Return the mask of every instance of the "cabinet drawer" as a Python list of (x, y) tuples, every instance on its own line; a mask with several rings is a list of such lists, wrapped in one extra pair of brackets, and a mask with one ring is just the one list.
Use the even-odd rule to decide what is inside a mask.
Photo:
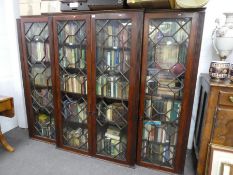
[(228, 92), (220, 91), (219, 98), (219, 103), (220, 105), (224, 105), (233, 106), (233, 92)]
[(216, 144), (224, 145), (225, 146), (229, 146), (233, 147), (233, 113), (233, 109), (229, 109), (221, 108), (222, 109), (218, 109), (216, 119), (213, 128), (213, 138), (212, 142)]

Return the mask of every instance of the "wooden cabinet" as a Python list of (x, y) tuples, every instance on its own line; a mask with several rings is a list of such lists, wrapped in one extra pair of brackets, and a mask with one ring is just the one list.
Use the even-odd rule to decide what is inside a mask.
[[(34, 81), (36, 76), (44, 73), (47, 69), (51, 70), (45, 79), (47, 84), (43, 88), (47, 89), (51, 99), (43, 94), (39, 94), (40, 98), (46, 99), (51, 107), (49, 125), (54, 126), (54, 115), (56, 123), (56, 134), (51, 137), (56, 140), (57, 146), (64, 149), (120, 163), (132, 165), (136, 163), (145, 166), (178, 173), (183, 170), (190, 121), (199, 55), (204, 13), (202, 10), (185, 12), (177, 11), (157, 11), (145, 13), (133, 10), (131, 11), (103, 11), (88, 13), (77, 13), (46, 17), (22, 18), (20, 27), (23, 50), (22, 55), (22, 64), (28, 112), (30, 137), (39, 138), (33, 123), (39, 119), (35, 111), (34, 103), (40, 101), (33, 95)], [(32, 67), (38, 64), (43, 68), (43, 72), (31, 74)], [(32, 42), (27, 33), (35, 26), (37, 33), (29, 34), (37, 45), (27, 45)], [(48, 106), (39, 106), (42, 110)], [(39, 61), (31, 62), (39, 57)], [(35, 47), (41, 42), (40, 48)]]
[(143, 43), (144, 42), (142, 62), (142, 70), (141, 79), (139, 123), (138, 133), (139, 133), (138, 139), (137, 160), (140, 165), (151, 167), (173, 172), (182, 172), (185, 158), (189, 127), (191, 116), (195, 83), (199, 57), (195, 49), (200, 41), (196, 39), (201, 36), (201, 30), (202, 26), (200, 22), (203, 17), (193, 13), (147, 13), (145, 16)]
[(201, 77), (201, 93), (199, 100), (198, 113), (194, 139), (194, 144), (195, 156), (197, 160), (197, 175), (204, 175), (207, 170), (206, 168), (208, 157), (208, 146), (210, 143), (233, 147), (232, 125), (233, 123), (233, 108), (232, 95), (233, 85), (229, 81), (221, 82), (217, 82), (211, 81), (208, 74), (203, 74)]

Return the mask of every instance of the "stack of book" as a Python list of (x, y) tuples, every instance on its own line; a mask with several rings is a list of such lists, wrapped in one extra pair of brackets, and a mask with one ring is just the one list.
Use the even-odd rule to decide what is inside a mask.
[(102, 146), (104, 149), (105, 153), (113, 157), (119, 156), (117, 155), (122, 154), (122, 152), (125, 152), (126, 139), (124, 137), (120, 137), (120, 132), (117, 128), (111, 127), (109, 127), (106, 132), (105, 134), (105, 138)]
[[(182, 97), (183, 93), (182, 87), (181, 83), (182, 84), (181, 80), (179, 80), (171, 75), (172, 74), (168, 72), (170, 71), (163, 71), (163, 72), (159, 74), (157, 72), (156, 77), (154, 74), (150, 74), (152, 73), (151, 69), (146, 78), (147, 84), (145, 89), (145, 93), (149, 95), (158, 96), (165, 96), (178, 97)], [(155, 71), (156, 73), (156, 70)]]
[(39, 67), (33, 67), (31, 70), (31, 77), (32, 77), (34, 78), (30, 81), (33, 81), (34, 85), (41, 86), (52, 86), (51, 75), (51, 69), (49, 68), (43, 69), (45, 68)]
[(130, 21), (124, 21), (118, 22), (120, 21), (115, 21), (115, 24), (113, 20), (112, 21), (112, 22), (105, 26), (105, 28), (101, 30), (100, 31), (97, 36), (97, 40), (100, 41), (104, 41), (102, 42), (97, 42), (97, 46), (101, 47), (101, 46), (117, 48), (119, 47), (123, 48), (124, 47), (129, 47), (130, 45), (130, 40), (131, 42), (130, 36), (131, 26), (129, 22)]
[(63, 110), (64, 118), (67, 120), (78, 123), (87, 123), (87, 104), (85, 102), (81, 103), (79, 103), (76, 101), (65, 100), (64, 102), (63, 100)]
[(70, 129), (64, 128), (64, 138), (67, 142), (68, 145), (72, 147), (82, 147), (87, 148), (88, 138), (88, 130), (86, 129), (80, 129), (82, 128), (74, 129)]
[(103, 103), (99, 103), (97, 104), (98, 114), (98, 118), (102, 121), (107, 122), (111, 122), (109, 123), (113, 124), (119, 128), (123, 129), (123, 128), (127, 126), (127, 116), (128, 112), (127, 107), (124, 106), (120, 103), (113, 103), (109, 105), (107, 105)]
[(40, 90), (34, 90), (32, 91), (32, 95), (33, 101), (34, 99), (36, 103), (39, 104), (40, 107), (45, 107), (49, 108), (48, 107), (52, 108), (53, 106), (53, 96), (51, 90), (46, 89), (42, 89)]
[(120, 72), (124, 73), (128, 71), (130, 67), (130, 52), (129, 50), (113, 49), (105, 49), (97, 48), (97, 59), (98, 69), (102, 70), (101, 71), (106, 73), (110, 72), (111, 74)]
[(46, 42), (40, 40), (38, 41), (33, 41), (27, 44), (28, 53), (31, 57), (31, 62), (33, 63), (42, 62), (40, 61), (46, 62), (50, 62), (50, 49), (49, 44), (50, 43)]
[(80, 94), (87, 94), (87, 79), (86, 77), (81, 75), (77, 76), (76, 74), (67, 74), (63, 75), (64, 84), (63, 82), (62, 86), (62, 90), (68, 92)]
[(60, 58), (60, 66), (62, 66), (64, 68), (74, 68), (85, 69), (86, 67), (86, 49), (84, 48), (81, 49), (77, 48), (70, 48), (66, 46), (67, 47), (60, 48), (59, 52)]
[[(176, 101), (161, 99), (163, 98), (146, 98), (145, 103), (145, 107), (144, 105), (145, 111), (145, 117), (148, 118), (156, 120), (171, 122), (176, 121), (179, 116), (179, 114), (181, 106), (181, 101), (175, 100)], [(161, 118), (162, 117), (164, 118)]]
[(55, 129), (54, 118), (51, 117), (46, 114), (42, 113), (39, 113), (36, 118), (35, 128), (37, 132), (40, 136), (52, 138), (56, 137), (55, 136)]
[(111, 104), (107, 106), (106, 115), (106, 119), (111, 122), (113, 122), (118, 126), (121, 128), (125, 126), (127, 126), (127, 109), (120, 103), (114, 103), (112, 104)]
[(102, 75), (97, 79), (96, 86), (96, 94), (99, 96), (101, 96), (113, 98), (126, 99), (128, 98), (129, 90), (129, 83), (126, 81), (122, 81), (121, 77), (117, 76), (112, 76)]

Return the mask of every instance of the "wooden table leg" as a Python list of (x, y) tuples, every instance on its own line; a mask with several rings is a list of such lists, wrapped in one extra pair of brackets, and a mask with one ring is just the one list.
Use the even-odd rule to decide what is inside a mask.
[(0, 142), (6, 150), (10, 152), (14, 152), (14, 148), (11, 146), (9, 144), (4, 136), (1, 131), (0, 129)]

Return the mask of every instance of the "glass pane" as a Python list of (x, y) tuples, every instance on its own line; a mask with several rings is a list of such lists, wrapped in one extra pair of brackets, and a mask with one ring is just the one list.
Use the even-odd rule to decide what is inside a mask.
[(147, 54), (147, 71), (145, 92), (143, 125), (142, 144), (141, 156), (143, 161), (155, 164), (161, 166), (174, 167), (174, 163), (176, 148), (178, 127), (181, 108), (181, 103), (183, 95), (184, 80), (186, 69), (186, 61), (191, 23), (191, 18), (185, 18), (183, 19), (170, 19), (166, 20), (156, 19), (150, 19), (149, 24), (148, 49)]
[(61, 21), (57, 22), (58, 41), (59, 53), (59, 59), (61, 90), (62, 117), (63, 119), (63, 141), (64, 145), (77, 149), (80, 149), (86, 151), (88, 150), (88, 137), (87, 116), (88, 118), (87, 109), (87, 73), (86, 50), (86, 22), (82, 20), (73, 21), (69, 20), (70, 21)]
[(30, 83), (32, 94), (31, 94), (34, 119), (35, 135), (36, 135), (52, 139), (55, 139), (54, 113), (52, 88), (51, 73), (50, 50), (49, 45), (48, 26), (48, 22), (42, 22), (40, 23), (24, 23), (25, 30), (25, 34), (27, 49), (27, 54), (28, 56), (27, 61), (29, 69), (29, 73)]
[(96, 116), (97, 125), (97, 154), (104, 155), (115, 159), (126, 160), (127, 131), (128, 125), (128, 107), (129, 85), (130, 58), (131, 54), (131, 20), (123, 19), (125, 20), (96, 20), (96, 84), (97, 105), (96, 103), (97, 117)]

